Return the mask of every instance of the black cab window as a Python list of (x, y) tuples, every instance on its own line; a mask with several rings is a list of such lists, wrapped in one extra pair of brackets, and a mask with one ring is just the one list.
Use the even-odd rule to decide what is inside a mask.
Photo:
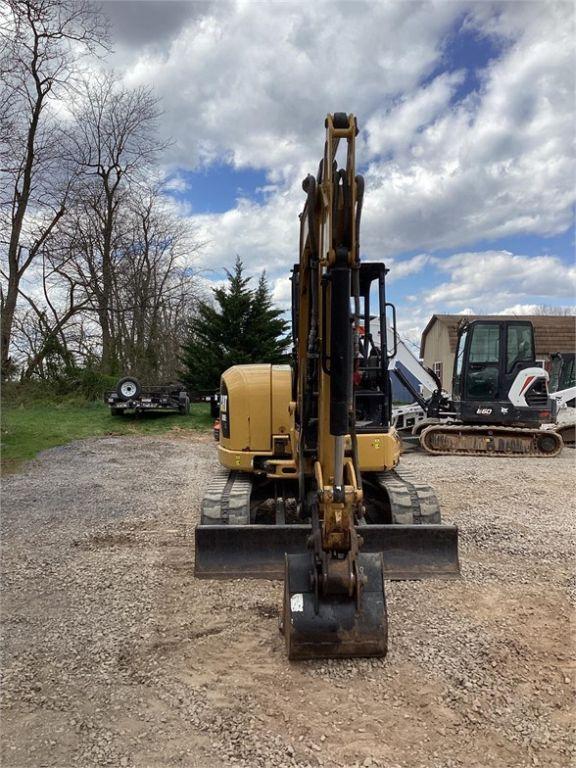
[(467, 329), (462, 332), (459, 340), (456, 361), (456, 375), (460, 376), (462, 371), (464, 354), (464, 353), (468, 331)]
[(470, 363), (499, 363), (500, 326), (497, 324), (481, 324), (475, 326), (474, 329), (470, 353)]
[(519, 363), (534, 360), (534, 355), (532, 329), (530, 325), (523, 324), (508, 325), (507, 340), (507, 372), (510, 373), (516, 364)]

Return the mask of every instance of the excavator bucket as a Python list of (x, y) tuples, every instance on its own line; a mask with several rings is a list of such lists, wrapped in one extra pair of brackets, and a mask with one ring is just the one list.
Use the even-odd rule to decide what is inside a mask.
[[(298, 524), (270, 525), (247, 524), (243, 525), (201, 525), (196, 528), (195, 535), (196, 550), (195, 575), (200, 578), (257, 578), (280, 579), (284, 577), (286, 555), (307, 554), (307, 542), (311, 532), (311, 526)], [(382, 553), (384, 578), (394, 580), (405, 580), (430, 578), (445, 579), (458, 578), (460, 571), (458, 556), (458, 530), (456, 526), (440, 525), (382, 525), (370, 524), (356, 528), (363, 540), (362, 553)]]
[(384, 586), (384, 568), (381, 554), (359, 554), (357, 564), (366, 579), (359, 605), (347, 595), (315, 595), (311, 577), (314, 556), (310, 553), (285, 556), (285, 584), (283, 626), (288, 658), (292, 660), (324, 658), (385, 656), (387, 651), (387, 616)]

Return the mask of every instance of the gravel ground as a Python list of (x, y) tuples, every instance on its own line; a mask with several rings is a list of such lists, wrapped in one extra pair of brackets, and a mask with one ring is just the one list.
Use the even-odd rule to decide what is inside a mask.
[(566, 768), (574, 763), (576, 747), (570, 732), (573, 654), (569, 621), (573, 614), (569, 603), (574, 520), (572, 495), (575, 451), (567, 449), (554, 460), (450, 458), (408, 453), (402, 460), (436, 488), (446, 521), (460, 525), (462, 580), (452, 582), (389, 583), (390, 651), (387, 659), (288, 663), (277, 628), (281, 591), (280, 583), (245, 581), (220, 582), (198, 581), (193, 578), (193, 534), (202, 493), (216, 467), (215, 448), (209, 439), (121, 437), (87, 440), (52, 450), (4, 482), (2, 637), (4, 678), (2, 688), (2, 766), (188, 766), (192, 768), (310, 766), (379, 766), (389, 768), (521, 767)]

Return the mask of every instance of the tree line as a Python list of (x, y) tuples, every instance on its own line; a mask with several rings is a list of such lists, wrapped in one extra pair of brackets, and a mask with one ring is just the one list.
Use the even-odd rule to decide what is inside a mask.
[[(0, 12), (0, 72), (3, 86), (0, 97), (0, 212), (2, 263), (0, 290), (1, 327), (0, 341), (3, 378), (54, 379), (81, 369), (95, 369), (108, 376), (129, 372), (151, 382), (173, 379), (188, 370), (191, 385), (212, 388), (217, 365), (212, 351), (217, 349), (219, 362), (242, 362), (247, 354), (238, 346), (239, 360), (226, 344), (222, 315), (212, 305), (226, 299), (227, 288), (218, 288), (212, 298), (194, 265), (203, 244), (188, 223), (173, 212), (158, 180), (157, 159), (167, 145), (158, 138), (159, 102), (149, 87), (128, 88), (117, 75), (98, 66), (111, 48), (107, 20), (89, 0), (6, 0)], [(267, 359), (262, 326), (268, 320), (281, 336), (286, 326), (273, 309), (265, 277), (252, 292), (238, 262), (229, 286), (233, 301), (248, 301), (254, 330), (247, 330), (253, 357)], [(200, 360), (211, 361), (212, 377), (197, 378)], [(236, 345), (236, 329), (229, 330), (229, 342)]]

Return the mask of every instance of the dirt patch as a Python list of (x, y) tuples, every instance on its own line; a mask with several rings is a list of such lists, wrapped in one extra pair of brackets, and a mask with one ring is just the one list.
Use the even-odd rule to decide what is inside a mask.
[(390, 651), (387, 659), (288, 663), (278, 628), (281, 584), (255, 581), (197, 581), (193, 575), (193, 535), (202, 494), (217, 465), (212, 441), (171, 434), (162, 438), (111, 437), (84, 441), (48, 452), (24, 473), (4, 481), (2, 640), (3, 645), (2, 766), (190, 766), (194, 768), (277, 766), (378, 766), (389, 768), (523, 767), (567, 768), (573, 764), (575, 742), (571, 733), (574, 659), (569, 596), (572, 579), (574, 451), (566, 451), (555, 460), (436, 458), (410, 452), (402, 461), (436, 488), (446, 520), (460, 525), (463, 579), (453, 582), (392, 583), (387, 585), (390, 619)]

